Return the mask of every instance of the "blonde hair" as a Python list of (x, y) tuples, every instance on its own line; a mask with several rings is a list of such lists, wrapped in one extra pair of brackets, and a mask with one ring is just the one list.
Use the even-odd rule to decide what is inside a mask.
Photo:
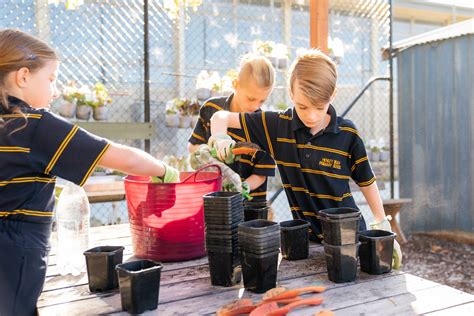
[(331, 102), (330, 101), (336, 89), (337, 72), (335, 63), (324, 53), (317, 49), (309, 49), (301, 52), (293, 63), (290, 68), (290, 74), (288, 84), (290, 91), (293, 92), (294, 85), (297, 80), (302, 93), (314, 104)]
[(275, 73), (274, 69), (270, 61), (266, 57), (258, 55), (251, 54), (247, 54), (242, 57), (239, 68), (238, 79), (241, 82), (245, 82), (251, 79), (261, 88), (273, 88), (274, 83)]
[[(0, 99), (1, 105), (7, 113), (22, 113), (18, 108), (10, 109), (8, 102), (8, 96), (5, 87), (7, 74), (25, 67), (34, 72), (43, 67), (49, 60), (57, 60), (58, 58), (54, 50), (45, 43), (32, 36), (18, 30), (10, 29), (0, 30)], [(4, 127), (4, 122), (0, 119), (0, 127)]]

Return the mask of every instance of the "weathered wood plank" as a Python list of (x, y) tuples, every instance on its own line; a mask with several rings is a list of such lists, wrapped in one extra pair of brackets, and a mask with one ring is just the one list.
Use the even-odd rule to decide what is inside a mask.
[[(188, 288), (195, 290), (196, 281), (183, 284), (176, 284), (169, 286), (161, 286), (158, 311), (154, 311), (155, 314), (166, 315), (199, 315), (212, 314), (221, 306), (226, 303), (241, 297), (248, 297), (256, 301), (261, 299), (262, 294), (256, 294), (245, 290), (240, 285), (227, 288), (210, 286), (210, 280), (205, 280), (207, 291), (201, 294), (199, 290), (183, 293), (186, 298), (175, 296), (176, 293), (184, 291)], [(84, 312), (87, 307), (87, 313), (94, 314), (103, 312), (127, 315), (121, 312), (120, 294), (115, 295), (90, 298), (86, 301), (71, 300), (62, 304), (43, 307), (40, 311), (46, 315), (54, 314), (58, 310), (70, 312), (74, 315), (79, 315)], [(281, 285), (293, 288), (311, 285), (323, 285), (330, 289), (338, 289), (349, 287), (352, 283), (336, 284), (328, 280), (326, 274), (320, 273), (286, 280), (279, 285)], [(375, 276), (362, 273), (354, 284), (368, 284), (372, 281), (378, 278), (392, 278), (402, 274), (395, 273), (382, 276)], [(340, 300), (339, 292), (334, 291), (332, 295), (336, 297), (335, 300)], [(324, 298), (330, 292), (329, 290), (324, 294)], [(361, 288), (367, 288), (367, 285), (362, 285)], [(170, 294), (174, 297), (170, 299)]]
[[(166, 294), (161, 296), (161, 301), (164, 302), (181, 298), (185, 298), (189, 295), (202, 295), (207, 293), (211, 287), (209, 268), (207, 262), (207, 258), (204, 258), (183, 263), (180, 269), (173, 269), (173, 263), (169, 264), (171, 269), (167, 268), (168, 264), (164, 262), (164, 266), (161, 277), (161, 289), (166, 288)], [(46, 284), (38, 306), (43, 306), (47, 304), (54, 304), (62, 302), (61, 298), (68, 292), (75, 293), (79, 295), (77, 299), (83, 299), (88, 295), (93, 298), (96, 294), (88, 294), (87, 276), (83, 273), (81, 276), (75, 277), (70, 276), (66, 278), (57, 277), (49, 280)], [(323, 248), (319, 245), (310, 248), (310, 258), (296, 263), (285, 260), (281, 260), (279, 269), (278, 280), (283, 280), (291, 278), (325, 272), (326, 268), (324, 261)], [(242, 285), (237, 285), (233, 287), (238, 289)], [(182, 288), (184, 283), (186, 283), (185, 288)]]
[(449, 316), (458, 315), (456, 316), (465, 315), (470, 315), (470, 316), (474, 315), (474, 303), (465, 303), (467, 304), (456, 305), (458, 306), (449, 307), (444, 309), (431, 312), (425, 314), (425, 315), (434, 316)]
[[(395, 295), (381, 299), (374, 300), (368, 304), (359, 304), (341, 309), (332, 309), (339, 315), (377, 315), (385, 314), (400, 315), (415, 315), (433, 313), (437, 314), (442, 312), (448, 315), (474, 315), (474, 296), (440, 284), (421, 289), (416, 289), (410, 288), (407, 293), (399, 295)], [(414, 280), (415, 283), (421, 284), (421, 282), (428, 284), (426, 281)]]

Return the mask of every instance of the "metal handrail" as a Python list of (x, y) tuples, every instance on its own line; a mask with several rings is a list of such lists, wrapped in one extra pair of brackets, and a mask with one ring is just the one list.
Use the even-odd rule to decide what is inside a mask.
[(381, 80), (391, 81), (390, 77), (372, 77), (366, 84), (356, 97), (353, 100), (342, 114), (341, 117), (344, 117), (352, 108), (356, 103), (362, 96), (369, 87), (375, 82)]

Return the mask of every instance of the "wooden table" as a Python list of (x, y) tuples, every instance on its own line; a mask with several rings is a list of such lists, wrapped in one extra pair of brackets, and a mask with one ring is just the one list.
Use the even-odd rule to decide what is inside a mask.
[[(435, 315), (474, 315), (474, 296), (440, 284), (405, 273), (394, 271), (388, 274), (376, 276), (358, 271), (358, 279), (354, 282), (339, 284), (331, 283), (327, 278), (323, 246), (312, 244), (310, 248), (310, 255), (308, 259), (296, 261), (282, 260), (279, 267), (278, 278), (278, 285), (293, 288), (311, 285), (322, 285), (328, 288), (322, 295), (325, 299), (322, 306), (310, 307), (293, 311), (292, 315), (313, 315), (322, 308), (333, 310), (338, 315), (406, 315), (424, 314)], [(241, 297), (250, 297), (256, 301), (261, 299), (262, 294), (256, 294), (243, 289), (241, 284), (231, 287), (211, 286), (207, 258), (203, 258), (184, 262), (165, 263), (162, 272), (158, 310), (150, 311), (144, 314), (153, 315), (211, 315), (222, 305)], [(57, 275), (54, 244), (53, 245), (44, 290), (38, 302), (40, 315), (65, 315), (128, 314), (122, 311), (119, 290), (98, 294), (89, 294), (86, 272), (77, 277)], [(92, 228), (91, 237), (93, 246), (100, 245), (125, 245), (124, 261), (133, 259), (129, 229), (128, 224)]]
[(124, 183), (121, 176), (91, 176), (88, 180), (84, 185), (84, 189), (88, 197), (90, 203), (94, 203), (115, 202), (125, 200), (125, 196)]

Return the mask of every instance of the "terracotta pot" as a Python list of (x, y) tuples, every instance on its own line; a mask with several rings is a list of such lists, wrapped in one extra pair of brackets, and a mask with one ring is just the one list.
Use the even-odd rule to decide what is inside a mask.
[(98, 121), (105, 120), (109, 119), (108, 118), (108, 107), (102, 106), (98, 107), (95, 107), (93, 110), (93, 118)]
[(196, 95), (197, 99), (201, 100), (206, 100), (210, 98), (211, 97), (211, 93), (210, 89), (204, 88), (200, 88), (196, 90)]
[(189, 128), (191, 126), (192, 118), (191, 116), (179, 116), (179, 127), (182, 128)]
[(76, 103), (68, 102), (66, 102), (62, 104), (59, 109), (59, 114), (64, 117), (69, 118), (73, 118), (75, 115), (77, 106)]
[(78, 105), (76, 111), (76, 117), (79, 119), (85, 120), (89, 120), (91, 116), (92, 110), (92, 109), (90, 106), (86, 105)]
[(193, 115), (191, 121), (190, 127), (193, 128), (195, 127), (199, 119), (199, 115)]
[(165, 117), (166, 126), (169, 127), (178, 127), (179, 125), (179, 118), (178, 114), (166, 114)]

